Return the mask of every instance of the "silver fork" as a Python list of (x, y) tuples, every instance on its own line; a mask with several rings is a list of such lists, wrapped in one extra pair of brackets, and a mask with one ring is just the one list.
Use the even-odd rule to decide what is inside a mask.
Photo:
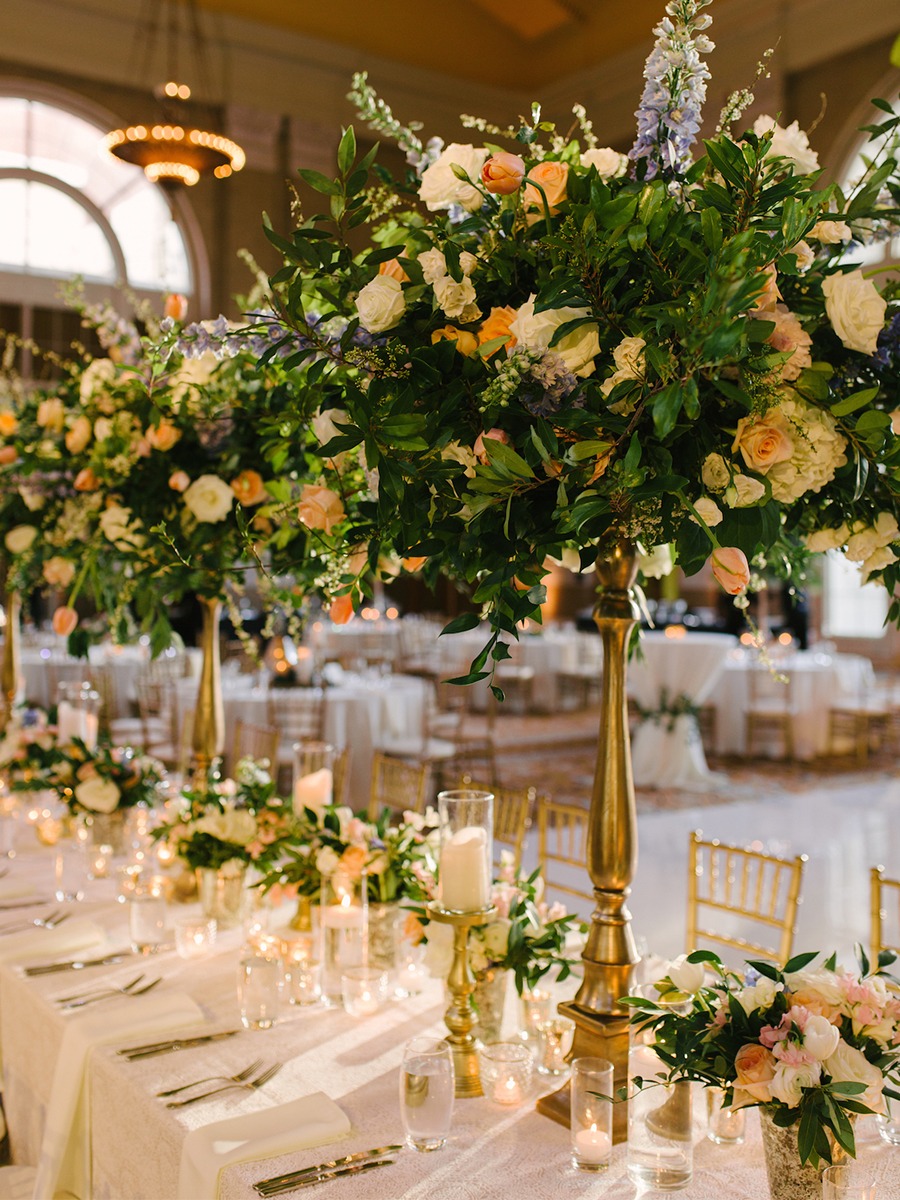
[(70, 1011), (82, 1008), (97, 1001), (109, 999), (119, 995), (129, 998), (134, 998), (146, 994), (152, 990), (162, 981), (162, 977), (158, 977), (140, 987), (127, 987), (111, 990), (105, 994), (86, 998), (62, 1005), (62, 1011)]
[(145, 977), (145, 973), (141, 973), (133, 979), (119, 987), (113, 985), (99, 988), (95, 986), (85, 991), (57, 998), (56, 1003), (65, 1004), (108, 994), (114, 994), (121, 990), (127, 990), (137, 986)]
[(255, 1073), (262, 1065), (262, 1059), (257, 1059), (242, 1071), (233, 1076), (214, 1075), (181, 1086), (156, 1093), (157, 1098), (166, 1098), (209, 1082), (219, 1080), (235, 1083), (242, 1083)]
[(46, 917), (17, 922), (0, 929), (0, 936), (13, 933), (26, 931), (34, 927), (52, 929), (67, 920), (71, 914), (59, 911), (55, 911)]
[(228, 1084), (222, 1087), (182, 1100), (168, 1102), (166, 1108), (177, 1108), (187, 1106), (199, 1102), (228, 1090), (239, 1089), (254, 1090), (262, 1087), (279, 1072), (283, 1064), (278, 1063), (271, 1067), (260, 1075), (257, 1079), (246, 1082)]

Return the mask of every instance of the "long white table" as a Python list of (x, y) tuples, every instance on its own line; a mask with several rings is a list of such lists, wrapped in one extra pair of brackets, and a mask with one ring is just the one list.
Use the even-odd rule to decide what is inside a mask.
[[(178, 1195), (177, 1178), (183, 1141), (189, 1130), (324, 1091), (350, 1118), (352, 1133), (342, 1141), (247, 1164), (228, 1166), (220, 1175), (219, 1200), (257, 1200), (252, 1181), (402, 1139), (398, 1101), (399, 1067), (403, 1042), (422, 1032), (442, 1033), (442, 988), (431, 982), (420, 996), (396, 1003), (360, 1022), (335, 1009), (292, 1010), (286, 1020), (267, 1032), (244, 1032), (224, 1042), (129, 1064), (115, 1055), (116, 1044), (94, 1048), (85, 1089), (89, 1115), (84, 1144), (93, 1185), (79, 1200), (197, 1200)], [(482, 1098), (456, 1101), (451, 1138), (442, 1151), (423, 1155), (404, 1149), (393, 1166), (368, 1174), (365, 1183), (343, 1180), (320, 1194), (383, 1200), (541, 1200), (547, 1197), (631, 1200), (638, 1194), (625, 1173), (624, 1147), (617, 1147), (611, 1169), (598, 1177), (578, 1172), (570, 1166), (567, 1130), (536, 1114), (531, 1103), (508, 1110)], [(236, 1027), (235, 972), (240, 932), (223, 934), (212, 957), (189, 964), (168, 953), (101, 968), (28, 979), (15, 964), (0, 965), (0, 1025), (7, 1115), (14, 1161), (35, 1164), (39, 1156), (54, 1071), (66, 1020), (52, 999), (100, 981), (121, 983), (143, 969), (165, 978), (154, 994), (185, 992), (203, 1008), (209, 1032)], [(694, 1181), (683, 1194), (691, 1200), (768, 1200), (756, 1119), (751, 1113), (746, 1144), (732, 1148), (712, 1146), (697, 1128)], [(285, 1064), (279, 1075), (260, 1092), (233, 1092), (193, 1107), (169, 1111), (153, 1093), (206, 1075), (234, 1073), (256, 1058)], [(124, 945), (126, 909), (112, 900), (113, 886), (104, 880), (90, 885), (86, 901), (71, 907), (104, 923), (111, 947)], [(899, 1155), (873, 1138), (873, 1129), (862, 1129), (859, 1143), (879, 1180), (879, 1200), (900, 1200)], [(28, 876), (47, 893), (51, 853), (32, 849), (14, 861), (12, 880)], [(109, 1001), (105, 1007), (112, 1017), (117, 1006), (142, 1004), (137, 999)], [(131, 1035), (129, 1045), (160, 1039)]]

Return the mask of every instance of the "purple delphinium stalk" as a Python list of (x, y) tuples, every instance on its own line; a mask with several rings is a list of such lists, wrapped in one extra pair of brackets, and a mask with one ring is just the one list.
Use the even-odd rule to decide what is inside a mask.
[(645, 85), (637, 117), (637, 139), (628, 156), (635, 165), (642, 159), (646, 161), (645, 178), (651, 179), (661, 172), (664, 176), (683, 175), (692, 163), (691, 149), (699, 132), (709, 70), (700, 56), (711, 51), (715, 46), (703, 32), (711, 23), (711, 16), (701, 12), (712, 0), (672, 0), (666, 7), (667, 15), (654, 30), (657, 40), (644, 68)]

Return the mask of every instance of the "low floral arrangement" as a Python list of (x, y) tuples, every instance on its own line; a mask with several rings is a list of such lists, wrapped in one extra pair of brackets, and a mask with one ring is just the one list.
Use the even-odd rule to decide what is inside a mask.
[(254, 865), (261, 874), (268, 870), (277, 847), (291, 819), (290, 805), (277, 795), (276, 784), (266, 769), (249, 757), (237, 764), (234, 779), (223, 779), (212, 769), (204, 786), (185, 789), (183, 796), (185, 811), (175, 819), (161, 824), (153, 832), (153, 838), (164, 841), (189, 867), (217, 870), (227, 863)]
[(658, 704), (651, 708), (642, 706), (639, 702), (634, 701), (636, 711), (642, 721), (649, 721), (664, 727), (669, 733), (674, 730), (676, 722), (682, 717), (688, 717), (696, 721), (699, 713), (699, 708), (686, 693), (679, 693), (671, 697), (668, 690), (664, 686), (660, 691)]
[(102, 743), (90, 750), (80, 738), (61, 744), (50, 731), (29, 743), (26, 767), (13, 782), (13, 789), (21, 791), (46, 790), (54, 792), (73, 814), (106, 814), (140, 805), (151, 807), (158, 801), (160, 786), (165, 778), (165, 768), (157, 759), (137, 753), (129, 747), (113, 747)]
[(34, 756), (36, 749), (48, 750), (55, 743), (55, 732), (50, 722), (50, 716), (44, 708), (26, 703), (15, 706), (0, 738), (0, 772), (9, 782), (27, 777), (35, 765)]
[[(549, 905), (543, 900), (544, 885), (539, 868), (527, 877), (517, 877), (511, 857), (504, 852), (499, 877), (493, 884), (491, 901), (498, 913), (487, 925), (472, 928), (469, 937), (469, 964), (477, 980), (492, 970), (512, 970), (518, 993), (534, 989), (541, 978), (555, 970), (558, 981), (566, 979), (579, 959), (587, 926), (560, 903)], [(433, 974), (444, 976), (449, 970), (452, 959), (452, 927), (436, 922), (428, 922), (426, 913), (420, 915), (427, 943), (426, 962)]]
[[(889, 989), (884, 972), (897, 956), (883, 951), (874, 972), (861, 952), (859, 972), (842, 969), (834, 956), (815, 966), (816, 952), (795, 956), (781, 970), (767, 962), (749, 962), (746, 977), (725, 968), (715, 953), (696, 952), (688, 956), (656, 986), (661, 1000), (628, 997), (634, 1023), (653, 1031), (655, 1052), (667, 1068), (667, 1081), (692, 1080), (725, 1089), (725, 1104), (734, 1108), (756, 1106), (770, 1115), (776, 1127), (797, 1126), (800, 1162), (831, 1162), (831, 1138), (850, 1155), (856, 1154), (852, 1118), (858, 1114), (885, 1112), (885, 1096), (900, 1102), (900, 997)], [(715, 977), (711, 983), (703, 982), (710, 971)]]

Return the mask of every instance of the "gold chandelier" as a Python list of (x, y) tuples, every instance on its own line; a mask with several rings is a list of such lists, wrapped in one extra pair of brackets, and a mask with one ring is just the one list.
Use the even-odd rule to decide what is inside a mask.
[(194, 186), (206, 173), (224, 179), (245, 165), (245, 155), (241, 147), (228, 137), (196, 126), (191, 119), (188, 106), (192, 91), (186, 83), (179, 82), (178, 49), (183, 36), (190, 39), (192, 54), (192, 64), (201, 76), (205, 73), (205, 48), (196, 11), (195, 0), (144, 0), (144, 13), (136, 28), (136, 45), (144, 47), (145, 67), (150, 61), (158, 40), (164, 40), (166, 82), (155, 87), (153, 93), (159, 105), (157, 114), (149, 120), (110, 131), (105, 138), (106, 149), (118, 159), (141, 167), (148, 179), (167, 187)]

